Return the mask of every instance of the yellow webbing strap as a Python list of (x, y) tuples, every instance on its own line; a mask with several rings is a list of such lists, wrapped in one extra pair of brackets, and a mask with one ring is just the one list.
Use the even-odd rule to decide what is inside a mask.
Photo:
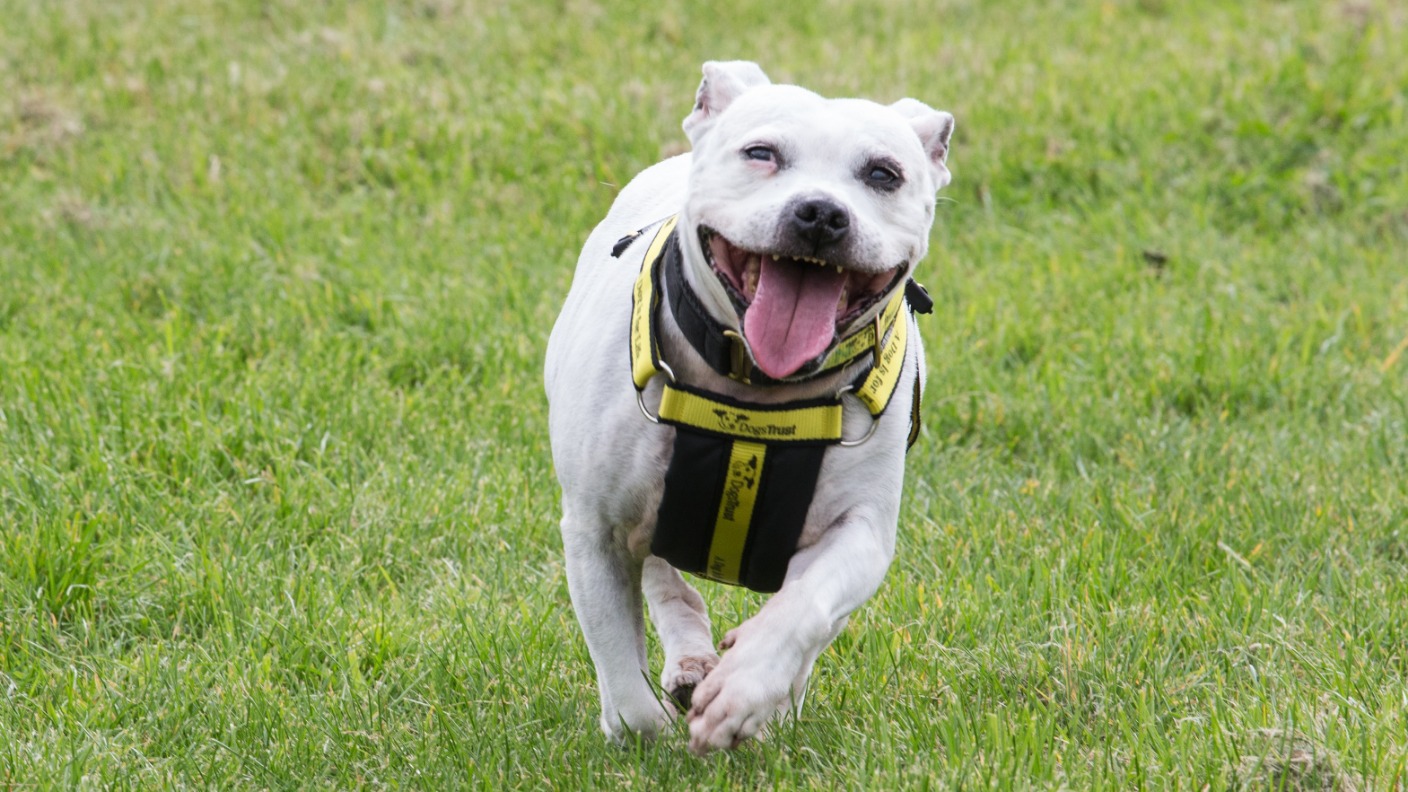
[(664, 221), (647, 251), (641, 271), (634, 284), (630, 339), (633, 383), (638, 390), (643, 390), (651, 378), (658, 373), (658, 349), (654, 324), (654, 318), (660, 297), (655, 285), (655, 265), (678, 220), (677, 214)]
[(824, 371), (849, 363), (866, 352), (871, 351), (876, 347), (877, 331), (882, 341), (890, 331), (904, 304), (903, 290), (901, 288), (878, 316), (876, 321), (869, 324), (841, 341), (825, 360), (819, 370)]
[[(897, 386), (900, 375), (903, 369), (909, 323), (908, 317), (904, 317), (895, 323), (891, 336), (881, 352), (878, 359), (855, 394), (866, 406), (872, 415), (877, 418), (885, 409)], [(904, 300), (902, 295), (897, 295), (896, 300)]]
[(663, 420), (733, 437), (766, 441), (837, 441), (841, 439), (843, 407), (839, 401), (824, 404), (793, 408), (742, 407), (668, 385), (664, 389), (658, 415)]
[(753, 510), (757, 499), (767, 448), (764, 444), (741, 440), (732, 441), (723, 492), (708, 553), (707, 572), (711, 579), (735, 585), (740, 584), (740, 568), (749, 533)]

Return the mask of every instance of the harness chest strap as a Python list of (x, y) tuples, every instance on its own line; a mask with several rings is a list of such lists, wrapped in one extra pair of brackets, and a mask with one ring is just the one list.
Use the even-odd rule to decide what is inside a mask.
[[(673, 239), (677, 217), (663, 222), (649, 248), (634, 286), (630, 339), (632, 379), (639, 392), (662, 370), (668, 377), (658, 410), (658, 421), (677, 427), (651, 552), (680, 569), (707, 578), (768, 593), (779, 589), (808, 512), (826, 448), (842, 442), (843, 406), (839, 395), (772, 406), (749, 403), (677, 383), (660, 357), (656, 318), (661, 302), (660, 271)], [(897, 294), (880, 315), (892, 314), (888, 335), (880, 332), (881, 321), (866, 327), (884, 338), (873, 365), (849, 388), (876, 420), (883, 413), (897, 387), (907, 344), (908, 320), (895, 321), (904, 295)]]

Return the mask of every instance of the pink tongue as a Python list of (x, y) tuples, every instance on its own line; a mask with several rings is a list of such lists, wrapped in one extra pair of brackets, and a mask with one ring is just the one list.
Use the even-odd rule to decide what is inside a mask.
[(745, 313), (743, 329), (758, 367), (771, 378), (782, 378), (790, 375), (825, 351), (833, 341), (838, 301), (847, 276), (831, 267), (797, 263), (789, 260), (780, 262), (765, 254), (762, 260), (756, 293)]

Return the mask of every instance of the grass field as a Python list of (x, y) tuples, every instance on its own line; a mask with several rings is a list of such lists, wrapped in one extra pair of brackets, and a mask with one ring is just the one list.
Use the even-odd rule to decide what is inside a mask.
[[(1408, 11), (1398, 2), (871, 3), (405, 2), (0, 0), (0, 788), (962, 788), (1401, 789), (1408, 785), (1408, 57)], [(597, 732), (595, 680), (566, 595), (540, 373), (544, 345), (584, 236), (635, 171), (677, 150), (703, 59), (738, 57), (829, 95), (916, 96), (957, 115), (953, 175), (923, 274), (938, 310), (922, 320), (931, 366), (924, 438), (911, 454), (897, 559), (884, 587), (819, 662), (804, 717), (731, 754), (699, 760), (685, 752), (683, 727), (656, 744), (614, 749)], [(701, 582), (721, 633), (757, 608), (758, 596)]]

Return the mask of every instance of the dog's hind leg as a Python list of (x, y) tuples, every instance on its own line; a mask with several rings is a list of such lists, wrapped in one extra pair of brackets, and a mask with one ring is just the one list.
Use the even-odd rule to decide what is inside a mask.
[(676, 715), (669, 703), (660, 701), (651, 687), (645, 648), (644, 619), (641, 587), (642, 563), (623, 546), (612, 540), (612, 532), (606, 526), (577, 524), (570, 516), (563, 516), (562, 529), (570, 595), (595, 667), (602, 705), (601, 726), (610, 738), (620, 741), (629, 731), (651, 739)]
[(710, 623), (704, 603), (698, 592), (684, 580), (679, 572), (662, 559), (651, 555), (645, 560), (643, 568), (643, 589), (649, 605), (649, 612), (665, 652), (665, 661), (661, 676), (661, 686), (682, 709), (689, 709), (694, 689), (717, 664), (719, 659), (713, 647)]

